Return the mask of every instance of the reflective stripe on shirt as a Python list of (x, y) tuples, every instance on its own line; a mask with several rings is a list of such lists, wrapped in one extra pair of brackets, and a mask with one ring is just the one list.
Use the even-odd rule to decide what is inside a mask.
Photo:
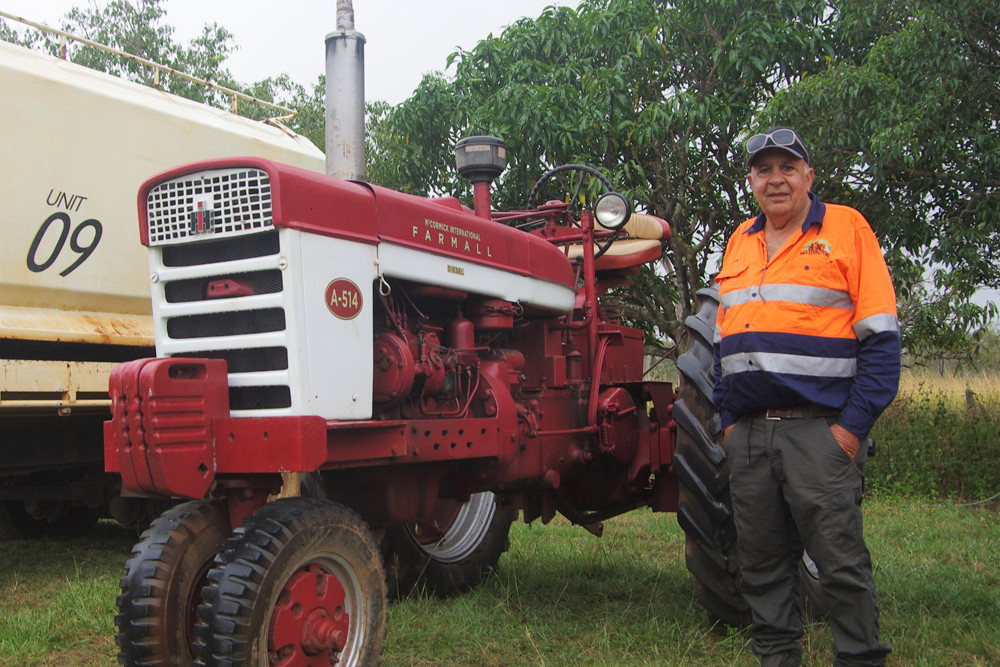
[(727, 375), (745, 372), (763, 372), (804, 376), (833, 378), (854, 377), (857, 361), (853, 358), (832, 358), (775, 353), (753, 352), (751, 353), (737, 353), (722, 357), (721, 364), (723, 373)]
[(870, 316), (854, 324), (853, 329), (859, 341), (865, 339), (872, 334), (886, 332), (899, 332), (898, 317), (893, 314), (883, 313)]
[(773, 301), (791, 302), (800, 304), (849, 310), (854, 310), (854, 305), (848, 292), (812, 286), (795, 284), (763, 284), (752, 287), (738, 289), (721, 296), (721, 306), (725, 309), (754, 301), (768, 302)]

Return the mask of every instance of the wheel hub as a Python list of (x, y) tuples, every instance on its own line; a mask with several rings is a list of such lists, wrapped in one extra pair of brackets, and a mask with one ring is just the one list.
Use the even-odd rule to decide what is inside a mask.
[(318, 564), (313, 563), (300, 568), (288, 581), (278, 597), (270, 625), (269, 641), (272, 663), (285, 667), (296, 667), (313, 664), (312, 659), (325, 657), (327, 664), (336, 664), (339, 653), (344, 649), (350, 626), (350, 616), (345, 609), (345, 591), (337, 577)]

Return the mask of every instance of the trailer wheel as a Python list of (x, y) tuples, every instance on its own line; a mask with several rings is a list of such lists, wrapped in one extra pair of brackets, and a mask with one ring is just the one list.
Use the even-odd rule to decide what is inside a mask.
[[(51, 537), (80, 537), (95, 527), (99, 518), (98, 509), (80, 505), (73, 505), (63, 502), (33, 501), (28, 502), (17, 500), (0, 502), (0, 541), (12, 539), (31, 539)], [(29, 503), (35, 509), (43, 512), (46, 518), (37, 518), (28, 510)]]
[(6, 502), (0, 502), (0, 542), (22, 538), (22, 536), (13, 523), (9, 515)]
[(384, 572), (378, 547), (366, 523), (354, 512), (341, 505), (323, 499), (298, 497), (277, 500), (258, 509), (238, 528), (216, 560), (204, 592), (205, 604), (199, 610), (196, 651), (203, 665), (280, 665), (336, 664), (342, 667), (377, 664), (386, 630), (386, 598)]
[[(685, 560), (695, 578), (697, 600), (708, 612), (710, 620), (718, 620), (733, 626), (742, 627), (750, 623), (750, 610), (739, 591), (739, 569), (736, 553), (736, 531), (731, 509), (728, 464), (722, 442), (721, 425), (711, 397), (714, 385), (713, 344), (716, 315), (719, 303), (717, 289), (707, 288), (699, 291), (699, 311), (685, 320), (690, 334), (690, 347), (676, 361), (680, 377), (679, 398), (674, 404), (673, 415), (678, 425), (674, 469), (679, 482), (678, 522), (686, 534)], [(804, 553), (799, 569), (800, 589), (803, 607), (811, 617), (820, 618), (826, 614), (826, 606), (819, 588), (818, 573), (809, 555)]]
[(509, 548), (509, 530), (517, 512), (498, 508), (493, 492), (474, 493), (466, 502), (441, 500), (434, 515), (418, 521), (394, 525), (386, 528), (383, 546), (389, 577), (390, 597), (403, 597), (423, 589), (443, 597), (469, 591), (496, 569), (500, 557)]
[(132, 551), (132, 557), (125, 566), (126, 574), (120, 581), (121, 594), (117, 598), (118, 613), (115, 618), (120, 664), (125, 665), (192, 665), (194, 658), (192, 650), (197, 609), (201, 601), (201, 591), (214, 558), (231, 532), (229, 515), (225, 504), (220, 501), (197, 500), (184, 503), (172, 508), (152, 522)]

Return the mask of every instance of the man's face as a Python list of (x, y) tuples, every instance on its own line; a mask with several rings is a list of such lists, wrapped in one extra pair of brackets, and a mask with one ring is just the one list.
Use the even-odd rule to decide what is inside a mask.
[(769, 222), (780, 228), (793, 221), (803, 221), (810, 205), (809, 194), (815, 173), (805, 160), (795, 157), (782, 149), (766, 150), (755, 160), (748, 177), (751, 188), (762, 210)]

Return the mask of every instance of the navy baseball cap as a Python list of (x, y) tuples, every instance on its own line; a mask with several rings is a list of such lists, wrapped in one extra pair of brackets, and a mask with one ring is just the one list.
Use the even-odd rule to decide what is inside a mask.
[(746, 141), (747, 159), (747, 165), (751, 167), (758, 154), (765, 150), (773, 148), (783, 150), (810, 163), (809, 154), (801, 138), (795, 130), (787, 127), (773, 127), (764, 132), (752, 136)]

